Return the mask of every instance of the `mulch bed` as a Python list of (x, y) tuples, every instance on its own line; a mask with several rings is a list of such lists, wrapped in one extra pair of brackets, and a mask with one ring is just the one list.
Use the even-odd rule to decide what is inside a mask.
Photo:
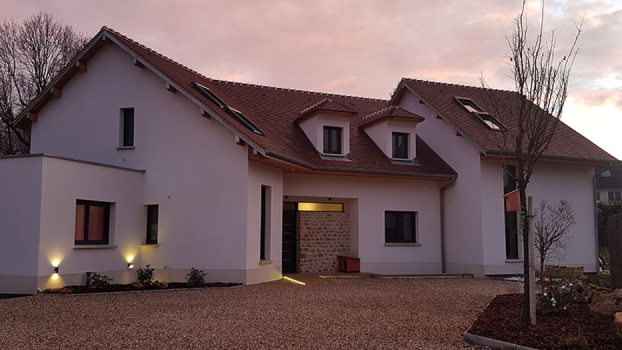
[(560, 345), (560, 340), (576, 337), (581, 329), (589, 344), (587, 349), (602, 350), (622, 349), (622, 341), (617, 334), (613, 316), (606, 316), (590, 312), (588, 304), (578, 303), (569, 305), (566, 310), (555, 314), (539, 315), (535, 326), (527, 326), (522, 321), (522, 294), (508, 294), (496, 296), (467, 332), (477, 335), (543, 350), (556, 349), (568, 349)]
[(141, 291), (148, 290), (167, 290), (191, 288), (224, 288), (242, 285), (239, 283), (225, 283), (219, 282), (215, 283), (195, 284), (191, 284), (180, 282), (169, 282), (167, 288), (158, 288), (154, 286), (139, 288), (134, 287), (130, 284), (111, 284), (105, 288), (92, 288), (81, 285), (73, 286), (68, 286), (61, 288), (43, 290), (43, 293), (56, 294), (74, 294), (93, 293), (116, 292)]

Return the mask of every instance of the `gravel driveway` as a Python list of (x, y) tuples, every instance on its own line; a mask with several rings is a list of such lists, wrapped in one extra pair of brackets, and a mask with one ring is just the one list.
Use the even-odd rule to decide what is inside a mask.
[(363, 277), (323, 279), (301, 286), (283, 280), (238, 288), (107, 295), (56, 296), (46, 295), (0, 300), (0, 349), (306, 349), (457, 349), (470, 348), (460, 340), (463, 332), (496, 294), (520, 291), (520, 283), (471, 278), (425, 279), (381, 279)]

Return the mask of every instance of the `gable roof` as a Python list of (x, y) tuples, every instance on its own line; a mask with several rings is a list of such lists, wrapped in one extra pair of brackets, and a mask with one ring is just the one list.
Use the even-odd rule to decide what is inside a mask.
[[(474, 145), (484, 154), (488, 153), (497, 154), (501, 152), (499, 139), (502, 133), (492, 130), (460, 104), (454, 97), (470, 98), (486, 112), (488, 112), (501, 121), (508, 130), (508, 139), (512, 139), (516, 125), (511, 117), (502, 118), (494, 115), (496, 110), (494, 104), (503, 105), (503, 113), (517, 113), (517, 99), (525, 98), (516, 92), (420, 80), (403, 78), (390, 102), (396, 105), (408, 89), (421, 97), (422, 102), (436, 111), (442, 117), (456, 128), (459, 133), (471, 140)], [(560, 120), (552, 140), (542, 158), (603, 162), (617, 162), (617, 159), (568, 126)]]
[[(456, 178), (456, 172), (429, 147), (421, 138), (417, 137), (417, 159), (420, 165), (393, 164), (365, 133), (354, 126), (358, 117), (371, 114), (386, 107), (388, 101), (382, 100), (262, 86), (211, 79), (152, 50), (107, 27), (103, 28), (56, 79), (52, 80), (51, 87), (61, 88), (76, 73), (82, 61), (82, 66), (107, 42), (113, 42), (133, 57), (137, 66), (148, 68), (193, 102), (204, 111), (252, 147), (256, 152), (266, 157), (274, 157), (303, 167), (312, 171), (361, 173), (430, 178)], [(348, 160), (322, 159), (315, 148), (295, 121), (309, 106), (351, 113), (353, 117), (350, 130), (350, 156)], [(231, 109), (240, 113), (263, 131), (265, 135), (254, 133), (237, 120), (231, 112), (217, 106), (204, 94), (192, 86), (195, 82), (207, 88)], [(27, 127), (29, 122), (26, 116), (41, 110), (50, 98), (47, 88), (19, 115), (17, 123)]]

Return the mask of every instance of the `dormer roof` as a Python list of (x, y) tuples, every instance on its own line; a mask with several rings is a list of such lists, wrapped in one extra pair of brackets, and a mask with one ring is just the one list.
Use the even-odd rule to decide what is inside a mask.
[(365, 128), (377, 123), (385, 120), (392, 119), (401, 120), (416, 123), (423, 122), (425, 118), (395, 105), (391, 105), (373, 113), (367, 115), (363, 117), (358, 125), (361, 128)]
[(334, 100), (328, 98), (324, 98), (318, 102), (302, 110), (299, 117), (295, 119), (294, 123), (299, 123), (311, 117), (316, 113), (321, 111), (328, 112), (334, 112), (338, 114), (343, 114), (349, 116), (359, 114), (356, 110)]

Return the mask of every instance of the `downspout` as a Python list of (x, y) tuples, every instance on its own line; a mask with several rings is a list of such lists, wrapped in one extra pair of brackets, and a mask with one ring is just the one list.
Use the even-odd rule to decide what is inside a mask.
[[(596, 185), (596, 178), (603, 172), (605, 168), (601, 168), (595, 167), (594, 170), (595, 172), (592, 179), (593, 191), (594, 222), (595, 228), (595, 238), (596, 272), (598, 274), (600, 274), (599, 237), (599, 222), (597, 202), (597, 197), (598, 195)], [(607, 167), (610, 168), (611, 166)]]
[(455, 178), (452, 178), (450, 182), (442, 187), (441, 186), (440, 193), (440, 227), (441, 249), (442, 274), (446, 274), (446, 260), (445, 237), (445, 190), (451, 186), (455, 183)]

